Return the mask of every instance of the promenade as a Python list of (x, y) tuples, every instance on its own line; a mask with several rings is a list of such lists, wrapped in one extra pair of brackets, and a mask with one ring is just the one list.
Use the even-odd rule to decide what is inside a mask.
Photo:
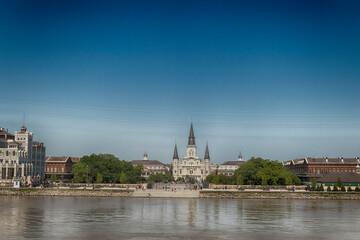
[(145, 198), (143, 197), (154, 198), (199, 198), (200, 196), (200, 191), (198, 190), (178, 190), (174, 191), (166, 190), (168, 191), (157, 189), (149, 189), (141, 190), (141, 189), (133, 192), (132, 197), (140, 197)]

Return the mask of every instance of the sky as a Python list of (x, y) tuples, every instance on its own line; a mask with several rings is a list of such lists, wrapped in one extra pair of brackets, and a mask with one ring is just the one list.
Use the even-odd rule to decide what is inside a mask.
[(150, 159), (171, 163), (175, 142), (181, 156), (185, 155), (190, 123), (193, 122), (198, 154), (203, 157), (208, 142), (212, 164), (237, 159), (240, 150), (245, 160), (254, 156), (281, 161), (305, 157), (360, 157), (360, 28), (359, 1), (275, 1), (270, 0), (236, 1), (140, 1), (136, 0), (120, 1), (6, 1), (0, 0), (0, 126), (8, 128), (10, 132), (18, 131), (24, 122), (30, 132), (34, 132), (34, 138), (45, 143), (48, 156), (81, 156), (96, 153), (110, 153), (124, 160), (141, 159), (144, 152), (148, 153)]

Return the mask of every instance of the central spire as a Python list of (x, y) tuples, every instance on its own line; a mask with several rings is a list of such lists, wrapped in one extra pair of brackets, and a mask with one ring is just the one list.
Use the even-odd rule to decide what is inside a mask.
[(178, 154), (177, 145), (175, 144), (174, 154), (173, 155), (173, 159), (179, 159)]
[(188, 145), (195, 145), (195, 139), (194, 135), (193, 126), (191, 122), (190, 132), (188, 140)]
[(206, 159), (210, 160), (209, 152), (208, 145), (207, 143), (206, 145), (206, 149), (205, 153), (204, 160)]

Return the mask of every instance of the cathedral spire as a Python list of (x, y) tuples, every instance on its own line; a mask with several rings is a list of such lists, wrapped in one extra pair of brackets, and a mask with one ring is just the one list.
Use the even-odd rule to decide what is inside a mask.
[(173, 155), (173, 159), (179, 159), (178, 154), (177, 145), (175, 144), (174, 154)]
[(188, 145), (195, 145), (195, 139), (194, 135), (193, 126), (191, 122), (190, 132), (188, 140)]
[(204, 161), (205, 159), (210, 160), (209, 152), (208, 145), (207, 143), (206, 145), (206, 149), (205, 154)]

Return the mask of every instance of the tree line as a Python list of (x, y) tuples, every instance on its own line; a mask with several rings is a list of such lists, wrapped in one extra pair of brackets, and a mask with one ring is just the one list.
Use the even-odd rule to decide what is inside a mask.
[(73, 179), (75, 183), (135, 183), (145, 180), (141, 175), (143, 168), (141, 165), (133, 167), (131, 163), (124, 160), (120, 160), (113, 155), (109, 154), (94, 154), (82, 157), (79, 162), (75, 163), (72, 168)]
[(211, 174), (206, 177), (206, 180), (210, 183), (228, 185), (262, 185), (264, 186), (269, 185), (300, 185), (301, 183), (300, 179), (296, 175), (292, 173), (285, 167), (281, 163), (276, 161), (266, 160), (259, 158), (253, 158), (243, 164), (235, 171), (233, 176), (227, 176), (222, 174), (214, 175), (216, 174)]

